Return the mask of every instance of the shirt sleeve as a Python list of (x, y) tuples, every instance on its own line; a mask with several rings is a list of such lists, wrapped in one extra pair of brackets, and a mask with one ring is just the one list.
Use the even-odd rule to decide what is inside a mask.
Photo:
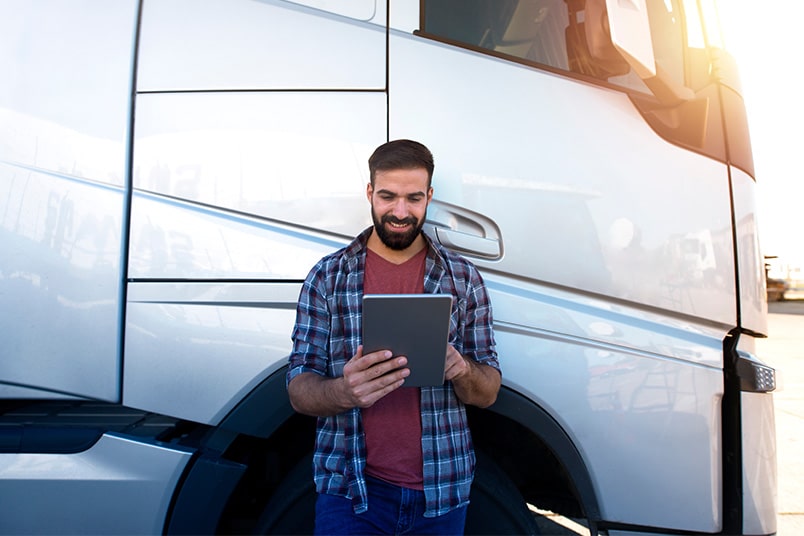
[(480, 363), (488, 365), (500, 371), (500, 367), (493, 330), (493, 316), (491, 302), (484, 282), (479, 272), (473, 267), (469, 269), (467, 289), (467, 318), (464, 339), (464, 354)]
[(325, 287), (324, 283), (323, 266), (319, 263), (308, 275), (302, 286), (297, 306), (296, 319), (291, 338), (293, 347), (288, 359), (289, 365), (286, 381), (288, 383), (295, 377), (305, 372), (312, 372), (325, 376), (327, 372), (330, 320), (331, 315), (326, 298), (322, 291)]

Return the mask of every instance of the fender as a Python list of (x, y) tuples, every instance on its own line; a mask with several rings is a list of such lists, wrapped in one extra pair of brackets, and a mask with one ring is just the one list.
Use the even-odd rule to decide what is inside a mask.
[(601, 518), (599, 506), (592, 481), (585, 463), (579, 452), (567, 434), (555, 419), (542, 408), (532, 401), (519, 393), (506, 387), (502, 387), (495, 403), (487, 409), (493, 412), (506, 417), (520, 424), (538, 436), (553, 453), (560, 462), (570, 477), (570, 483), (573, 488), (590, 524), (598, 523)]
[(286, 366), (272, 374), (256, 387), (226, 416), (218, 427), (209, 431), (201, 441), (202, 447), (190, 463), (174, 495), (171, 510), (166, 521), (165, 530), (166, 534), (214, 534), (221, 515), (232, 493), (248, 468), (244, 465), (225, 460), (220, 457), (240, 433), (262, 438), (269, 438), (282, 423), (292, 416), (294, 412), (290, 404), (285, 385)]

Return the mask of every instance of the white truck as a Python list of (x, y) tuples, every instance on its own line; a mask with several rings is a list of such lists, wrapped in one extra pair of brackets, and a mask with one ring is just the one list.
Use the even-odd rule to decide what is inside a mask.
[[(470, 414), (479, 463), (466, 532), (524, 534), (537, 530), (531, 507), (582, 519), (592, 534), (773, 534), (776, 530), (774, 371), (755, 357), (754, 340), (766, 334), (765, 282), (756, 226), (754, 173), (746, 118), (735, 67), (721, 44), (711, 0), (115, 0), (4, 0), (0, 5), (0, 515), (0, 534), (293, 533), (311, 530), (313, 421), (291, 411), (285, 388), (286, 359), (300, 284), (313, 263), (371, 224), (365, 191), (368, 154), (390, 138), (422, 140), (435, 154), (434, 200), (428, 214), (427, 233), (476, 262), (492, 296), (504, 384), (497, 404)], [(690, 269), (688, 237), (705, 237), (704, 266)]]

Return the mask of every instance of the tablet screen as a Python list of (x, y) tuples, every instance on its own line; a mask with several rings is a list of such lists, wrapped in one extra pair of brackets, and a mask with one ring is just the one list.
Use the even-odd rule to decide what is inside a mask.
[(452, 300), (452, 296), (447, 294), (376, 294), (363, 296), (362, 327), (364, 354), (386, 349), (391, 350), (394, 356), (403, 355), (407, 357), (410, 374), (405, 381), (404, 386), (414, 387), (442, 385), (444, 381), (445, 365)]

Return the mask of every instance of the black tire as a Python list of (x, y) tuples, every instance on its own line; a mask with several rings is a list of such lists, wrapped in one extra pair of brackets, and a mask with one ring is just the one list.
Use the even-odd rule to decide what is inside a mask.
[(312, 454), (303, 457), (299, 463), (292, 469), (278, 487), (266, 505), (255, 527), (254, 533), (262, 535), (277, 534), (287, 535), (308, 534), (313, 534), (315, 513), (316, 494), (312, 474)]
[[(478, 452), (478, 462), (467, 515), (465, 534), (527, 535), (540, 534), (533, 514), (512, 482), (490, 457)], [(284, 479), (266, 505), (255, 527), (255, 534), (313, 534), (316, 495), (312, 479), (312, 454), (303, 458)]]
[(470, 503), (467, 513), (465, 534), (490, 535), (536, 535), (540, 534), (534, 515), (528, 508), (523, 498), (511, 480), (499, 467), (490, 456), (477, 451), (477, 465), (475, 477), (470, 497)]

